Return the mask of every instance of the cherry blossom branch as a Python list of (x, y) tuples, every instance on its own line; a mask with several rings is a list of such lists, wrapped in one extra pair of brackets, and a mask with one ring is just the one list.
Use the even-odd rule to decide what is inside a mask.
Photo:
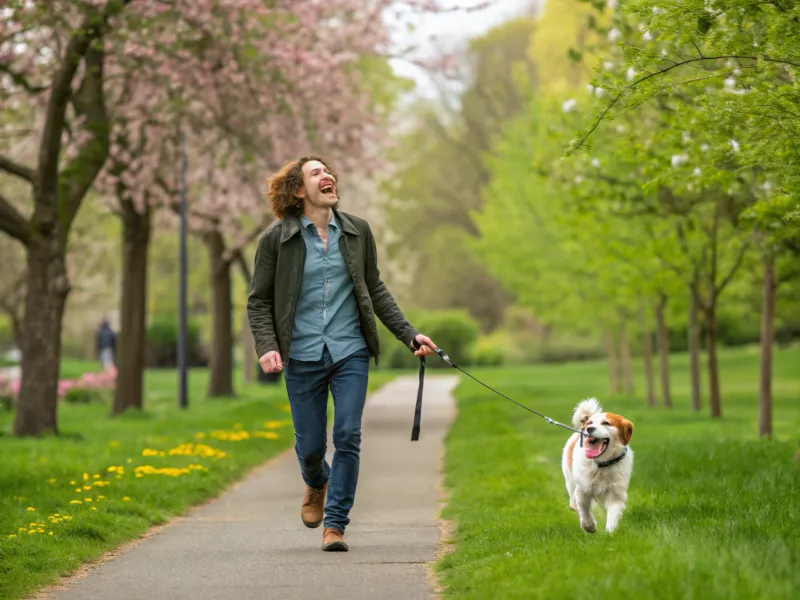
[(239, 243), (225, 251), (223, 255), (223, 261), (229, 264), (233, 261), (237, 259), (237, 254), (241, 255), (242, 249), (255, 240), (262, 234), (264, 230), (271, 220), (269, 217), (265, 217), (262, 221), (247, 234)]
[(35, 95), (43, 92), (48, 89), (44, 86), (32, 85), (27, 79), (24, 74), (14, 71), (7, 65), (0, 65), (0, 72), (6, 73), (10, 78), (13, 83), (22, 88), (30, 95)]
[(0, 169), (1, 169), (26, 181), (29, 183), (33, 184), (35, 180), (35, 173), (34, 169), (19, 164), (4, 156), (0, 156)]
[[(109, 18), (120, 13), (133, 0), (110, 0), (107, 4), (104, 12), (90, 10), (79, 27), (72, 32), (51, 89), (46, 111), (45, 124), (39, 147), (39, 171), (41, 186), (41, 197), (51, 199), (58, 197), (59, 174), (59, 162), (62, 146), (61, 139), (66, 119), (66, 110), (72, 94), (72, 84), (81, 61), (106, 32)], [(102, 50), (94, 48), (95, 55), (102, 57)], [(102, 79), (99, 87), (102, 95)], [(51, 214), (49, 218), (54, 219), (56, 214)], [(90, 75), (87, 68), (87, 78)]]

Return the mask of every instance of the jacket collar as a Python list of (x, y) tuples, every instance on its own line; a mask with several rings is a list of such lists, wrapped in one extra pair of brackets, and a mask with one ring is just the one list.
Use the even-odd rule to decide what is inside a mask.
[[(296, 216), (291, 214), (283, 218), (282, 227), (281, 243), (285, 242), (299, 232), (301, 227), (300, 219)], [(359, 232), (350, 218), (347, 214), (334, 209), (334, 214), (337, 220), (341, 225), (343, 232), (350, 235), (359, 235)]]

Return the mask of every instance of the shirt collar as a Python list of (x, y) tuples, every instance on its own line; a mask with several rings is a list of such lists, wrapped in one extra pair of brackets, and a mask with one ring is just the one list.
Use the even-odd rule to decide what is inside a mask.
[[(313, 226), (313, 222), (303, 213), (300, 218), (301, 223), (304, 228), (308, 228), (309, 226)], [(328, 225), (338, 229), (338, 225), (335, 216), (332, 210), (331, 213), (331, 217)]]

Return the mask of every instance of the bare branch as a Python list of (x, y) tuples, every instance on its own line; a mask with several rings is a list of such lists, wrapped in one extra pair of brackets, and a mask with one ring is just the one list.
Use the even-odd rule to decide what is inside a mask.
[(16, 239), (27, 246), (30, 243), (31, 233), (29, 221), (23, 217), (11, 203), (0, 193), (0, 229), (11, 237)]
[(24, 166), (17, 163), (5, 156), (0, 156), (0, 169), (1, 169), (22, 179), (32, 184), (34, 183), (35, 177), (35, 171), (29, 167)]
[(622, 97), (627, 92), (635, 88), (649, 79), (663, 75), (679, 67), (707, 60), (711, 61), (718, 60), (730, 59), (763, 61), (772, 63), (785, 64), (800, 68), (800, 63), (796, 63), (788, 60), (774, 59), (767, 57), (727, 55), (708, 57), (702, 56), (677, 62), (667, 67), (648, 74), (638, 79), (622, 89), (612, 100), (608, 106), (603, 110), (590, 129), (577, 144), (574, 148), (568, 151), (566, 155), (571, 155), (583, 146), (586, 141), (594, 132), (599, 126), (601, 122)]
[(243, 253), (240, 249), (235, 252), (233, 259), (235, 263), (239, 266), (246, 283), (249, 285), (252, 279), (252, 275), (249, 267), (244, 257)]

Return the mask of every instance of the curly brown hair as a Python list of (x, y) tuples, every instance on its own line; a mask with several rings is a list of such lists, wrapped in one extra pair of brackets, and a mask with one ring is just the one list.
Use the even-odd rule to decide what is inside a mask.
[(304, 183), (302, 168), (309, 161), (319, 161), (329, 169), (334, 178), (338, 183), (338, 175), (323, 157), (315, 155), (307, 155), (299, 158), (288, 163), (267, 179), (267, 196), (271, 203), (272, 212), (281, 220), (290, 214), (298, 216), (303, 212), (303, 199), (295, 195), (303, 187)]

